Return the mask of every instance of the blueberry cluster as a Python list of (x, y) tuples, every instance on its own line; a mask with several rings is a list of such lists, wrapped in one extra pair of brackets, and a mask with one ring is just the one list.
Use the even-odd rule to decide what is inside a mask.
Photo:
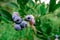
[(12, 17), (13, 20), (15, 24), (14, 25), (14, 29), (17, 30), (17, 31), (22, 29), (27, 26), (27, 22), (22, 20), (22, 19), (18, 14), (18, 12), (13, 12)]
[(20, 30), (27, 26), (27, 21), (31, 24), (29, 25), (34, 25), (35, 22), (34, 17), (33, 15), (26, 15), (25, 17), (25, 21), (21, 20), (23, 19), (18, 15), (18, 12), (13, 12), (12, 17), (13, 20), (15, 24), (14, 25), (14, 29), (16, 30)]

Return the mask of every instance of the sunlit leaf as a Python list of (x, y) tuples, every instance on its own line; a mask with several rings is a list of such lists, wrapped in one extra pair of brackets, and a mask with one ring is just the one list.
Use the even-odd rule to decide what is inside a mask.
[(10, 5), (8, 6), (18, 8), (18, 5), (17, 4), (12, 2), (9, 2), (5, 5)]

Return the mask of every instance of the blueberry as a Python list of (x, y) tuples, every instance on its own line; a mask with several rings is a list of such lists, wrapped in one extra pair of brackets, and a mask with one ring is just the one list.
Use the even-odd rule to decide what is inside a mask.
[(30, 19), (32, 18), (29, 17), (25, 18), (25, 21), (30, 21)]
[(12, 17), (13, 20), (17, 15), (18, 17), (18, 12), (13, 12)]
[(34, 25), (35, 22), (34, 17), (33, 15), (28, 15), (26, 16), (25, 17), (25, 21), (29, 21), (31, 25), (32, 23)]
[(15, 30), (17, 31), (21, 30), (21, 26), (19, 24), (15, 24), (14, 27)]
[(17, 24), (20, 24), (22, 21), (21, 17), (18, 15), (18, 12), (13, 12), (12, 17), (13, 21)]
[(21, 28), (23, 28), (27, 26), (27, 22), (26, 21), (22, 21), (20, 25), (21, 25)]
[(25, 20), (29, 21), (35, 18), (34, 17), (33, 15), (32, 15), (27, 15), (26, 17), (25, 15)]
[(17, 24), (20, 24), (22, 21), (21, 17), (17, 16), (12, 20)]

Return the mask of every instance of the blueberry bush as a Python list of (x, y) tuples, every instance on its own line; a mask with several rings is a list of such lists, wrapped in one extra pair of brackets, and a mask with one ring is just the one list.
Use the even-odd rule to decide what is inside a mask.
[[(56, 0), (50, 0), (49, 4), (47, 4), (43, 3), (45, 2), (41, 3), (41, 0), (35, 0), (35, 2), (32, 0), (0, 0), (0, 40), (60, 40), (60, 0), (59, 0), (57, 4), (56, 5)], [(36, 34), (32, 27), (35, 27), (36, 31), (37, 29)], [(29, 15), (33, 15), (33, 17), (31, 16)], [(40, 1), (39, 2), (39, 3), (36, 2)]]

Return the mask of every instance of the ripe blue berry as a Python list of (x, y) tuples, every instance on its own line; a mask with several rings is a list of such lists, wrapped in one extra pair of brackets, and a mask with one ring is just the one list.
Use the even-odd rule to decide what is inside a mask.
[(27, 22), (26, 21), (22, 21), (20, 25), (21, 25), (21, 28), (23, 28), (27, 26)]
[(31, 25), (34, 25), (35, 22), (34, 17), (33, 15), (27, 15), (26, 17), (25, 15), (25, 20), (30, 22)]
[(21, 17), (18, 15), (18, 12), (13, 12), (12, 17), (13, 21), (17, 24), (20, 24), (22, 21)]
[(25, 20), (28, 21), (32, 20), (33, 19), (35, 18), (31, 15), (27, 15), (26, 17), (25, 15)]
[(16, 16), (13, 20), (16, 24), (20, 24), (22, 21), (22, 19), (18, 16)]
[(19, 24), (15, 24), (14, 27), (15, 30), (17, 31), (21, 30), (21, 26)]
[(13, 20), (17, 15), (18, 17), (18, 12), (13, 12), (12, 17)]

